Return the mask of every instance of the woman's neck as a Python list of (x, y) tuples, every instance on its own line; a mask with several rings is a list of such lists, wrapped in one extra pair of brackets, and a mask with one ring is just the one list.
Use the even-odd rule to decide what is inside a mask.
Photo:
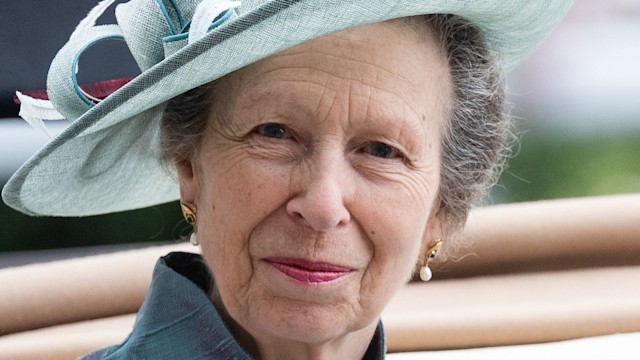
[(339, 338), (320, 343), (308, 343), (286, 339), (254, 337), (232, 318), (227, 312), (214, 286), (211, 298), (222, 318), (241, 347), (254, 358), (262, 360), (283, 359), (306, 359), (310, 360), (333, 359), (362, 359), (367, 351), (376, 331), (378, 322), (376, 321), (362, 329), (348, 333)]
[(367, 351), (376, 330), (377, 323), (373, 323), (363, 329), (349, 333), (337, 339), (317, 344), (311, 344), (294, 341), (276, 339), (273, 341), (256, 344), (259, 355), (255, 353), (251, 354), (257, 359), (265, 360), (282, 359), (306, 359), (310, 360), (331, 359), (362, 359)]

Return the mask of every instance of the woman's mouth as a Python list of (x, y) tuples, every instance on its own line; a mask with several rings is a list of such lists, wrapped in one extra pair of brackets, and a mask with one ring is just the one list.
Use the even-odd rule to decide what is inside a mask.
[(320, 262), (313, 262), (305, 259), (289, 258), (269, 258), (264, 260), (282, 273), (299, 282), (313, 284), (328, 282), (338, 279), (352, 272), (353, 269), (333, 264)]

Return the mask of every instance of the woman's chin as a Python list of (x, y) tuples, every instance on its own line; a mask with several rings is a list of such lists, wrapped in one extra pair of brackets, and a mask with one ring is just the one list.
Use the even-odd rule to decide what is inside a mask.
[(261, 306), (255, 306), (251, 316), (249, 333), (259, 342), (263, 341), (269, 343), (274, 341), (283, 342), (294, 342), (310, 344), (319, 344), (336, 340), (353, 330), (343, 310), (338, 311), (334, 308), (319, 306), (315, 304), (294, 304), (289, 301), (271, 301)]
[(314, 344), (318, 344), (336, 339), (349, 332), (366, 326), (369, 322), (363, 321), (360, 305), (354, 297), (354, 284), (359, 283), (359, 273), (351, 273), (335, 276), (306, 276), (302, 274), (280, 269), (268, 264), (261, 264), (253, 283), (254, 288), (251, 295), (245, 320), (235, 319), (248, 325), (247, 331), (255, 337), (267, 334), (272, 340), (279, 339)]

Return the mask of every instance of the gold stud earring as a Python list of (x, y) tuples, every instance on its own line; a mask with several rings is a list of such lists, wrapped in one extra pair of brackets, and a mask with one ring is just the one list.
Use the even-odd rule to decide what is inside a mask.
[(432, 279), (432, 272), (428, 265), (431, 260), (435, 258), (441, 247), (443, 242), (439, 239), (434, 239), (429, 245), (425, 257), (425, 261), (424, 265), (420, 269), (420, 277), (422, 281), (426, 282)]
[(196, 209), (195, 205), (189, 203), (181, 202), (181, 208), (185, 219), (188, 224), (192, 225), (193, 229), (190, 238), (190, 243), (196, 247), (199, 243), (196, 234), (196, 226), (197, 222)]

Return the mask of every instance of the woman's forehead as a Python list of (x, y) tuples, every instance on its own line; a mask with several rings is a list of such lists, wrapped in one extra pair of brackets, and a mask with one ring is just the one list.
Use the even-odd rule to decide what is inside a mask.
[[(381, 107), (393, 105), (410, 106), (417, 118), (432, 117), (436, 114), (444, 114), (449, 107), (451, 90), (448, 66), (435, 39), (428, 34), (422, 35), (397, 21), (363, 26), (328, 35), (297, 46), (250, 65), (222, 79), (218, 93), (226, 98), (226, 103), (246, 106), (261, 100), (272, 101), (280, 96), (287, 96), (290, 100), (282, 103), (292, 104), (298, 100), (303, 100), (315, 91), (331, 91), (359, 96), (369, 96), (373, 99), (384, 100), (390, 104), (384, 102), (371, 105)], [(237, 104), (238, 97), (242, 98), (241, 104)]]
[[(321, 68), (323, 64), (331, 69), (348, 71), (357, 73), (361, 67), (376, 66), (381, 70), (402, 75), (406, 72), (414, 72), (419, 68), (439, 67), (446, 66), (446, 59), (440, 51), (440, 46), (426, 25), (424, 33), (419, 33), (413, 23), (405, 22), (402, 18), (396, 20), (366, 25), (345, 30), (323, 36), (290, 48), (259, 61), (246, 67), (247, 70), (256, 69), (267, 70), (280, 66), (313, 66)], [(315, 56), (325, 55), (323, 62), (313, 62)]]

